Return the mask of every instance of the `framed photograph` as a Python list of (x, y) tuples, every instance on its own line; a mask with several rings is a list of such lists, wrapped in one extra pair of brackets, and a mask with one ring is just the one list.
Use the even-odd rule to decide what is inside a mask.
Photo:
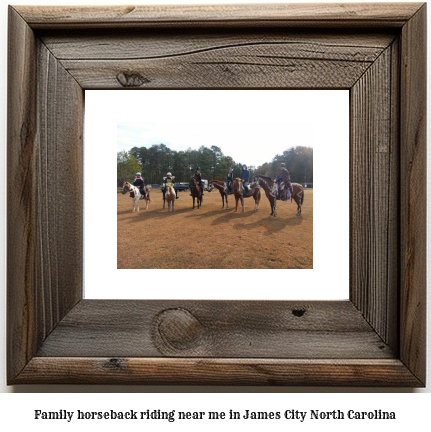
[[(117, 178), (117, 199), (112, 199), (105, 187), (102, 202), (91, 193), (84, 194), (84, 245), (85, 267), (84, 290), (86, 299), (164, 299), (234, 300), (345, 300), (349, 298), (349, 90), (286, 90), (282, 89), (196, 90), (161, 90), (85, 91), (85, 132), (84, 148), (85, 184), (99, 185), (101, 178)], [(301, 216), (295, 200), (277, 201), (277, 217), (269, 217), (273, 210), (267, 195), (272, 193), (273, 183), (267, 190), (260, 188), (256, 198), (245, 198), (243, 210), (238, 194), (225, 192), (225, 179), (231, 165), (233, 179), (246, 174), (242, 162), (248, 161), (250, 184), (257, 174), (277, 178), (281, 163), (286, 160), (292, 182), (300, 182), (295, 198), (301, 196)], [(129, 193), (121, 194), (124, 180), (133, 183), (137, 171), (143, 174), (150, 198), (149, 202), (140, 199), (140, 210), (134, 212)], [(198, 165), (204, 181), (217, 187), (204, 191), (202, 206), (194, 209), (189, 183)], [(172, 213), (164, 204), (161, 183), (169, 171), (174, 174), (177, 190)], [(329, 169), (334, 186), (329, 196), (325, 185)], [(335, 260), (339, 270), (324, 281)], [(330, 200), (336, 207), (336, 216), (327, 208)], [(160, 281), (161, 269), (170, 273)], [(275, 282), (268, 284), (268, 272)], [(156, 281), (157, 287), (151, 288), (151, 281)]]
[[(219, 6), (9, 7), (8, 86), (8, 179), (7, 226), (7, 379), (9, 385), (29, 383), (253, 385), (425, 387), (426, 380), (426, 48), (426, 3), (420, 3), (228, 5)], [(142, 300), (89, 299), (84, 297), (84, 195), (92, 192), (84, 177), (84, 110), (86, 90), (123, 90), (349, 90), (349, 296), (348, 300), (153, 298)], [(330, 193), (337, 183), (329, 177), (324, 178), (328, 210), (338, 217)], [(335, 258), (328, 266), (328, 275), (341, 271)], [(280, 269), (277, 278), (288, 283), (290, 270)], [(274, 282), (273, 269), (263, 269), (268, 285)]]

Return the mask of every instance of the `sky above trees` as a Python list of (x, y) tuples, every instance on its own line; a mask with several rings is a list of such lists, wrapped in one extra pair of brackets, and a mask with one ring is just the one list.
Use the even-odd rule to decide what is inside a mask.
[(299, 146), (312, 147), (322, 144), (322, 125), (335, 123), (339, 115), (337, 110), (343, 109), (348, 112), (348, 98), (345, 92), (334, 91), (266, 90), (150, 90), (146, 91), (113, 92), (112, 101), (112, 108), (117, 114), (117, 151), (129, 150), (134, 147), (149, 147), (156, 144), (163, 144), (173, 151), (197, 150), (202, 146), (209, 147), (218, 146), (224, 154), (230, 156), (236, 161), (253, 166), (259, 166), (269, 161), (276, 155), (290, 148)]

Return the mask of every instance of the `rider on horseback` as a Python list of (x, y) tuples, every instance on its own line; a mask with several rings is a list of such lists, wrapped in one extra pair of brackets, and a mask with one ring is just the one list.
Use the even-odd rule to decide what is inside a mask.
[(146, 198), (145, 186), (143, 177), (142, 177), (140, 172), (136, 172), (136, 177), (133, 183), (133, 186), (138, 187), (141, 195), (145, 198)]
[(240, 177), (243, 181), (244, 180), (243, 184), (245, 191), (245, 192), (246, 197), (249, 193), (249, 187), (248, 189), (249, 183), (250, 173), (246, 165), (243, 165), (242, 167), (242, 171)]
[(227, 176), (227, 180), (228, 194), (232, 194), (233, 184), (233, 175), (232, 168), (229, 168)]
[[(205, 195), (204, 194), (204, 186), (202, 180), (200, 169), (199, 165), (198, 167), (197, 165), (195, 173), (193, 176), (193, 178), (195, 178), (198, 184), (201, 189), (201, 196)], [(191, 193), (190, 196), (193, 196)]]
[(164, 186), (162, 190), (163, 195), (163, 199), (165, 199), (166, 187), (166, 185), (170, 186), (175, 192), (176, 196), (176, 199), (178, 199), (178, 191), (175, 189), (174, 184), (174, 178), (175, 178), (169, 171), (166, 176), (167, 177), (163, 177)]
[(286, 163), (281, 163), (280, 166), (280, 171), (275, 181), (276, 181), (277, 185), (277, 199), (281, 199), (280, 194), (280, 182), (283, 181), (285, 186), (286, 190), (289, 189), (290, 190), (290, 194), (293, 194), (293, 188), (291, 182), (290, 176), (285, 164)]

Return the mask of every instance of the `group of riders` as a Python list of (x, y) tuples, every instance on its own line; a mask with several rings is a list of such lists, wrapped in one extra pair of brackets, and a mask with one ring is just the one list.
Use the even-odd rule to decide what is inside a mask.
[[(277, 185), (277, 198), (280, 199), (279, 192), (279, 186), (281, 181), (283, 181), (287, 190), (293, 193), (291, 181), (289, 173), (284, 163), (280, 163), (280, 170), (275, 181)], [(242, 165), (242, 170), (240, 175), (240, 179), (243, 180), (243, 185), (245, 189), (245, 195), (247, 196), (252, 193), (249, 189), (250, 173), (246, 165)], [(166, 186), (170, 186), (175, 192), (177, 200), (178, 198), (178, 192), (174, 186), (174, 177), (171, 172), (167, 172), (166, 177), (163, 177), (163, 186), (162, 190), (163, 194), (163, 198), (165, 198)], [(136, 177), (133, 183), (134, 186), (139, 188), (140, 193), (146, 198), (145, 185), (144, 180), (140, 172), (136, 172)], [(232, 168), (229, 168), (226, 181), (229, 194), (233, 193), (233, 185), (234, 181)], [(197, 166), (193, 177), (201, 189), (203, 195), (204, 187), (201, 174), (200, 167)]]

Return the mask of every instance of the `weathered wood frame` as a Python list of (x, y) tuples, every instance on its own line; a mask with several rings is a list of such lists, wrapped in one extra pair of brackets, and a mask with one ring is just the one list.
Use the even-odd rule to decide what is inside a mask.
[[(360, 386), (425, 386), (425, 343), (426, 285), (425, 279), (426, 139), (425, 62), (426, 4), (371, 4), (356, 4), (189, 7), (125, 7), (97, 8), (9, 7), (8, 96), (8, 192), (7, 229), (8, 383), (250, 384)], [(350, 300), (337, 302), (259, 301), (94, 301), (82, 299), (83, 247), (82, 168), (84, 89), (118, 89), (125, 88), (350, 88), (351, 113), (350, 164)]]

